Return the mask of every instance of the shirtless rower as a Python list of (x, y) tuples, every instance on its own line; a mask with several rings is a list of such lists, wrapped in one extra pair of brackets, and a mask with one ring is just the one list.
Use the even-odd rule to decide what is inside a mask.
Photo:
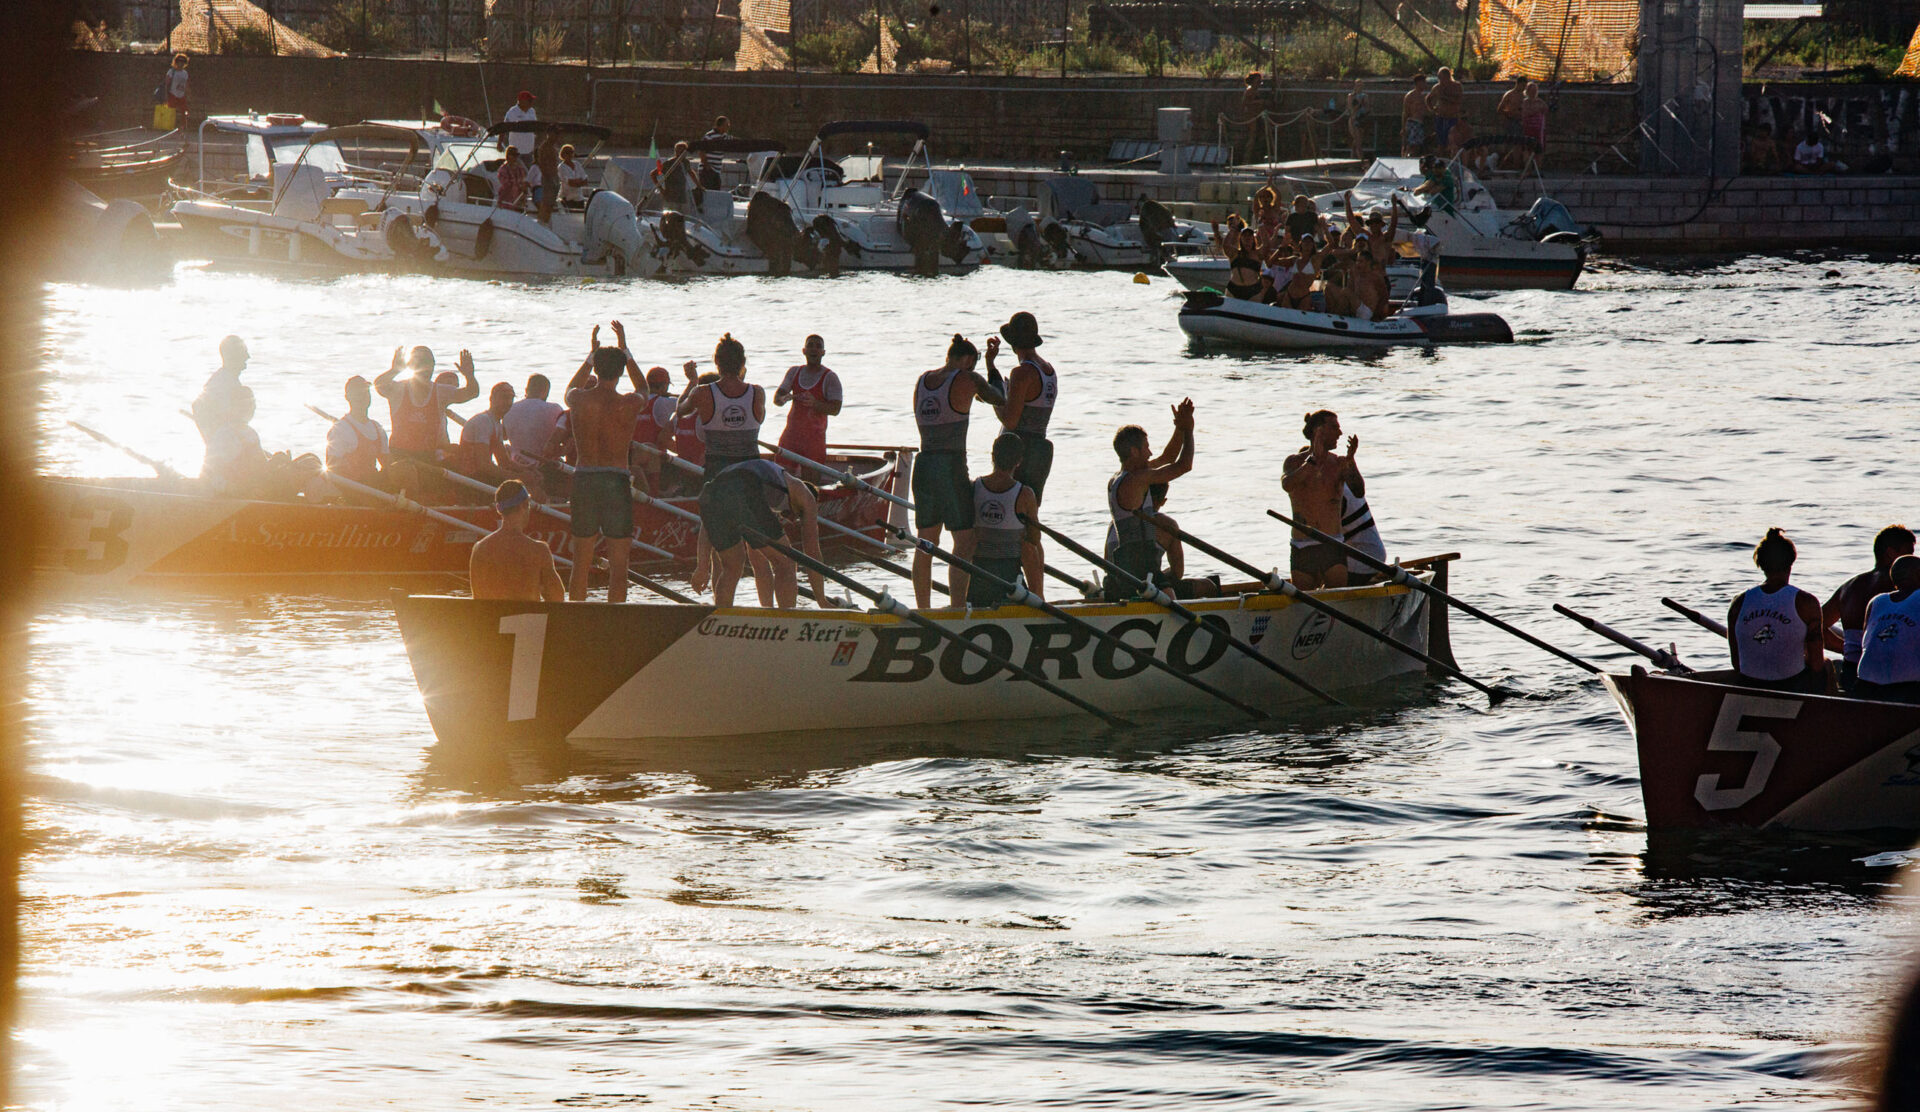
[[(1915, 534), (1903, 525), (1894, 524), (1882, 529), (1873, 540), (1874, 567), (1847, 580), (1822, 607), (1821, 616), (1823, 632), (1837, 622), (1842, 631), (1839, 647), (1844, 657), (1838, 669), (1840, 687), (1844, 691), (1852, 692), (1857, 668), (1862, 654), (1867, 607), (1874, 597), (1894, 590), (1889, 572), (1893, 563), (1898, 557), (1913, 555), (1915, 551)], [(1828, 648), (1836, 647), (1829, 639)]]
[[(972, 483), (976, 541), (972, 562), (1007, 583), (1025, 586), (1034, 596), (1043, 597), (1044, 557), (1040, 544), (1037, 492), (1017, 478), (1026, 442), (1016, 433), (1003, 432), (994, 440), (991, 451), (993, 471)], [(1005, 602), (1011, 592), (1001, 584), (969, 576), (968, 605), (994, 608)]]
[(565, 596), (549, 547), (525, 532), (534, 503), (529, 490), (518, 480), (509, 479), (498, 486), (493, 504), (500, 517), (500, 526), (475, 543), (471, 551), (469, 571), (472, 598), (557, 602)]
[(1753, 559), (1765, 576), (1763, 583), (1733, 598), (1727, 614), (1728, 643), (1731, 662), (1743, 685), (1774, 690), (1816, 694), (1827, 693), (1829, 681), (1817, 597), (1788, 583), (1797, 552), (1793, 544), (1779, 528), (1770, 528), (1754, 550)]
[[(1157, 541), (1155, 524), (1137, 513), (1157, 514), (1158, 507), (1153, 491), (1157, 485), (1168, 484), (1192, 470), (1195, 448), (1193, 403), (1189, 397), (1173, 407), (1174, 432), (1159, 456), (1153, 456), (1147, 432), (1138, 425), (1126, 425), (1115, 434), (1113, 446), (1121, 467), (1108, 481), (1107, 492), (1110, 522), (1105, 545), (1106, 558), (1132, 576), (1160, 587), (1173, 587), (1178, 597), (1194, 597), (1205, 592), (1202, 581), (1172, 579), (1162, 568), (1163, 546)], [(1132, 595), (1137, 588), (1117, 575), (1107, 579), (1107, 597), (1115, 602)]]
[[(771, 574), (755, 573), (761, 605), (792, 609), (798, 605), (795, 561), (768, 545), (745, 535), (748, 528), (770, 541), (782, 541), (786, 534), (781, 517), (799, 522), (802, 551), (820, 561), (817, 491), (772, 461), (758, 458), (732, 464), (705, 485), (699, 498), (703, 534), (709, 537), (720, 566), (713, 583), (716, 606), (731, 607), (743, 564), (751, 552), (760, 555), (756, 563), (770, 566)], [(829, 602), (823, 578), (816, 569), (807, 569), (815, 600), (825, 608)]]
[[(568, 409), (568, 423), (575, 442), (578, 461), (570, 505), (573, 567), (570, 575), (568, 597), (574, 601), (585, 600), (598, 539), (605, 538), (609, 568), (608, 601), (624, 603), (627, 591), (627, 567), (634, 528), (629, 457), (634, 423), (648, 396), (635, 364), (626, 352), (623, 326), (614, 321), (620, 347), (598, 347), (597, 329), (588, 363), (575, 374), (564, 395)], [(623, 395), (618, 390), (622, 372), (632, 375), (637, 392)]]
[(1920, 704), (1920, 557), (1905, 554), (1894, 561), (1889, 572), (1893, 591), (1874, 597), (1868, 605), (1863, 652), (1859, 664), (1855, 694), (1861, 698)]
[[(922, 445), (912, 478), (915, 526), (919, 538), (938, 545), (943, 527), (953, 532), (955, 554), (970, 560), (975, 548), (973, 491), (966, 460), (967, 435), (971, 408), (976, 396), (995, 406), (1006, 402), (1005, 381), (990, 363), (986, 379), (974, 371), (980, 356), (974, 344), (958, 333), (952, 337), (943, 366), (917, 377), (914, 389), (914, 411)], [(932, 591), (932, 554), (916, 550), (912, 563), (912, 578), (918, 608), (930, 607)], [(950, 599), (957, 601), (966, 599), (970, 577), (956, 565), (950, 572)]]
[(1007, 377), (1006, 401), (995, 407), (1003, 430), (1018, 436), (1024, 447), (1015, 477), (1022, 485), (1031, 490), (1037, 502), (1042, 500), (1055, 449), (1046, 433), (1058, 396), (1058, 376), (1052, 364), (1039, 356), (1037, 349), (1043, 343), (1033, 314), (1022, 311), (1014, 314), (999, 330), (998, 336), (989, 337), (985, 357), (991, 372), (1003, 338), (1020, 360)]
[[(1310, 444), (1283, 462), (1282, 488), (1289, 494), (1294, 518), (1332, 536), (1343, 536), (1343, 493), (1349, 489), (1364, 498), (1365, 484), (1356, 463), (1358, 436), (1348, 436), (1346, 455), (1334, 454), (1342, 431), (1336, 413), (1323, 409), (1306, 415), (1303, 432)], [(1296, 527), (1291, 540), (1290, 567), (1292, 583), (1304, 590), (1345, 587), (1349, 583), (1344, 554), (1339, 547), (1315, 539)]]
[[(806, 336), (802, 351), (805, 362), (789, 368), (774, 397), (775, 405), (790, 405), (788, 417), (778, 441), (780, 447), (820, 463), (826, 463), (826, 438), (829, 419), (842, 411), (842, 387), (837, 375), (823, 363), (825, 350), (823, 338), (817, 334)], [(805, 475), (799, 464), (789, 462), (784, 465), (797, 475)]]

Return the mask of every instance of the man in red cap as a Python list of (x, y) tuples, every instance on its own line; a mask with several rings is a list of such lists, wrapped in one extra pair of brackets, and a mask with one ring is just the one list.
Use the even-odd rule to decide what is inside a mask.
[[(538, 120), (534, 106), (535, 96), (531, 91), (523, 90), (518, 93), (516, 104), (508, 109), (504, 116), (504, 122), (513, 123)], [(534, 153), (536, 138), (533, 132), (513, 132), (508, 135), (507, 144), (518, 149), (523, 160), (531, 158)]]

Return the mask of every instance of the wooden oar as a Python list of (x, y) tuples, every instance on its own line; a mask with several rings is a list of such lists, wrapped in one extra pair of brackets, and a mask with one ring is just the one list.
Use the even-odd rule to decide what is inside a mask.
[(1390, 581), (1420, 590), (1473, 617), (1571, 663), (1589, 672), (1600, 673), (1599, 667), (1559, 648), (1407, 573), (1405, 569), (1388, 563), (1316, 528), (1298, 521), (1269, 508), (1267, 514), (1279, 521), (1299, 529), (1318, 540), (1335, 546), (1349, 556), (1385, 574)]
[[(829, 476), (879, 495), (910, 510), (915, 508), (910, 501), (880, 490), (848, 473), (840, 471), (777, 446), (760, 442), (761, 446), (769, 448)], [(1046, 574), (1080, 591), (1084, 598), (1091, 599), (1100, 595), (1100, 585), (1079, 578), (1051, 565), (1042, 565)], [(886, 527), (891, 532), (908, 543), (917, 545), (918, 537), (908, 532)]]
[(135, 460), (153, 469), (160, 477), (175, 481), (184, 482), (188, 480), (169, 464), (143, 454), (103, 433), (74, 421), (69, 420), (68, 425), (100, 443), (118, 450)]
[(1259, 651), (1253, 646), (1230, 633), (1223, 625), (1204, 624), (1199, 615), (1175, 600), (1158, 586), (1129, 572), (1080, 545), (1071, 538), (1043, 524), (1021, 515), (1021, 521), (1037, 526), (1044, 534), (1122, 583), (1131, 584), (1140, 597), (1161, 607), (1190, 625), (1201, 625), (1244, 656), (1330, 705), (1345, 705), (1340, 700)]
[(1268, 718), (1265, 712), (1240, 700), (1198, 677), (1181, 671), (1153, 654), (1151, 649), (1137, 646), (1038, 597), (1022, 585), (994, 574), (974, 563), (925, 540), (919, 540), (915, 547), (966, 572), (973, 577), (998, 586), (1009, 592), (1008, 602), (1033, 607), (1073, 628), (1082, 630), (1103, 642), (1124, 650), (1136, 660), (1160, 670), (1257, 719)]
[(1725, 625), (1671, 598), (1661, 597), (1662, 604), (1722, 638), (1728, 637), (1728, 631)]
[(1591, 631), (1651, 660), (1663, 669), (1679, 673), (1690, 673), (1694, 670), (1681, 662), (1678, 657), (1669, 651), (1655, 648), (1617, 631), (1597, 620), (1577, 612), (1557, 602), (1551, 609), (1571, 619)]
[(1300, 603), (1391, 647), (1409, 657), (1465, 683), (1486, 695), (1493, 706), (1503, 701), (1506, 694), (1470, 677), (1457, 668), (1352, 616), (1300, 589), (1289, 580), (1275, 573), (1265, 571), (1218, 548), (1173, 525), (1170, 520), (1159, 514), (1136, 511), (1136, 516), (1178, 537), (1184, 542), (1250, 576), (1268, 588), (1295, 602)]
[(757, 545), (773, 548), (799, 564), (839, 583), (844, 587), (870, 600), (882, 611), (894, 615), (1025, 679), (1051, 694), (1113, 726), (1132, 726), (1130, 721), (1105, 711), (1056, 685), (1037, 672), (986, 648), (969, 638), (956, 633), (892, 598), (888, 593), (871, 588), (796, 549), (749, 527), (741, 529), (747, 539)]
[(759, 440), (760, 447), (773, 451), (780, 457), (810, 468), (828, 476), (910, 510), (913, 508), (911, 502), (863, 480), (849, 472), (841, 472), (820, 462), (778, 445)]

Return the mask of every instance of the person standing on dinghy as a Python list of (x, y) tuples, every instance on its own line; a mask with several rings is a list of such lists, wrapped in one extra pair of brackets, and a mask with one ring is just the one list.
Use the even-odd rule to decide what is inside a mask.
[[(780, 447), (820, 463), (826, 463), (826, 438), (829, 419), (839, 414), (842, 407), (842, 387), (837, 375), (823, 364), (825, 347), (823, 338), (817, 334), (806, 337), (802, 351), (805, 362), (790, 368), (774, 396), (775, 405), (790, 405), (788, 417), (778, 442)], [(804, 475), (800, 464), (788, 462), (787, 467), (797, 475)]]
[[(1040, 546), (1041, 532), (1038, 522), (1038, 493), (1017, 478), (1026, 442), (1014, 432), (1003, 432), (992, 442), (992, 473), (972, 483), (976, 541), (972, 562), (1006, 583), (1024, 586), (1037, 597), (1043, 597), (1044, 555)], [(971, 606), (996, 607), (1004, 603), (1011, 594), (1004, 585), (971, 576), (966, 601)]]
[(1743, 685), (1773, 690), (1811, 694), (1828, 694), (1831, 677), (1826, 667), (1819, 603), (1815, 596), (1788, 583), (1797, 552), (1792, 542), (1779, 528), (1770, 528), (1754, 550), (1753, 559), (1765, 576), (1763, 583), (1735, 597), (1729, 606), (1727, 620), (1730, 660)]
[[(955, 553), (965, 559), (973, 555), (975, 522), (972, 483), (968, 473), (966, 451), (971, 407), (976, 396), (995, 406), (1006, 402), (1006, 383), (990, 363), (985, 379), (975, 371), (980, 355), (974, 343), (957, 333), (952, 337), (944, 365), (916, 378), (912, 404), (922, 443), (912, 478), (916, 534), (922, 539), (938, 545), (943, 527), (953, 532)], [(932, 601), (932, 554), (917, 550), (912, 561), (912, 577), (918, 609), (927, 609)], [(951, 569), (950, 597), (955, 600), (967, 598), (969, 575), (956, 566)]]
[[(1317, 410), (1306, 415), (1302, 434), (1310, 441), (1305, 449), (1287, 457), (1283, 463), (1282, 487), (1289, 495), (1293, 517), (1329, 535), (1344, 536), (1344, 494), (1349, 490), (1364, 499), (1365, 484), (1356, 462), (1358, 437), (1348, 436), (1346, 455), (1336, 455), (1341, 429), (1337, 415), (1331, 410)], [(1291, 540), (1290, 567), (1292, 583), (1303, 590), (1346, 587), (1349, 583), (1344, 551), (1335, 545), (1314, 539), (1297, 527)]]
[[(575, 602), (586, 599), (597, 544), (604, 537), (609, 567), (608, 602), (625, 602), (628, 579), (627, 569), (634, 528), (629, 457), (634, 424), (649, 395), (627, 350), (623, 326), (614, 321), (619, 347), (599, 347), (596, 327), (589, 363), (574, 375), (564, 395), (578, 460), (570, 506), (573, 561), (567, 597)], [(632, 375), (637, 392), (623, 395), (618, 390), (622, 372)]]
[[(1838, 622), (1842, 632), (1839, 647), (1844, 657), (1838, 669), (1839, 686), (1843, 691), (1852, 692), (1862, 651), (1867, 607), (1875, 596), (1893, 591), (1890, 568), (1899, 557), (1913, 555), (1915, 551), (1915, 534), (1903, 525), (1892, 524), (1879, 531), (1873, 542), (1874, 567), (1847, 580), (1822, 607), (1821, 624), (1826, 629)], [(1836, 647), (1829, 641), (1827, 648)]]
[(534, 499), (524, 484), (510, 478), (497, 487), (494, 504), (501, 521), (497, 528), (474, 544), (470, 554), (469, 573), (471, 596), (475, 599), (559, 602), (565, 594), (549, 547), (526, 533)]
[(1859, 664), (1855, 695), (1861, 698), (1920, 704), (1920, 557), (1909, 555), (1896, 558), (1890, 570), (1893, 592), (1874, 597), (1868, 605), (1863, 652)]
[(1037, 353), (1042, 341), (1034, 315), (1025, 311), (1014, 314), (999, 330), (999, 336), (989, 338), (985, 356), (991, 374), (1003, 338), (1020, 360), (1007, 379), (1007, 400), (995, 407), (1003, 430), (1019, 437), (1024, 449), (1015, 477), (1034, 494), (1036, 502), (1042, 499), (1055, 448), (1046, 433), (1058, 396), (1058, 377), (1053, 366)]

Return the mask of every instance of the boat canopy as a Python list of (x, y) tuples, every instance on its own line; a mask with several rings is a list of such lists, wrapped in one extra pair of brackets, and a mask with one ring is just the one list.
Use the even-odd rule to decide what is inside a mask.
[(371, 141), (407, 146), (409, 159), (420, 150), (424, 143), (422, 136), (415, 130), (402, 126), (380, 122), (365, 122), (325, 129), (312, 135), (310, 143), (353, 141), (360, 142)]
[(746, 154), (769, 152), (779, 153), (785, 150), (784, 145), (776, 140), (726, 136), (688, 141), (689, 152), (731, 153)]
[(822, 141), (839, 135), (856, 134), (908, 134), (923, 142), (930, 137), (930, 128), (922, 122), (906, 120), (871, 121), (836, 121), (824, 125), (816, 132), (816, 139)]
[(613, 133), (609, 127), (580, 122), (532, 120), (497, 122), (486, 129), (485, 137), (494, 138), (510, 133), (557, 133), (563, 135), (585, 135), (603, 143), (610, 139)]
[(202, 122), (202, 129), (211, 128), (217, 131), (235, 134), (281, 137), (305, 136), (324, 130), (327, 125), (292, 114), (274, 114), (264, 115), (253, 114), (242, 116), (207, 116)]

